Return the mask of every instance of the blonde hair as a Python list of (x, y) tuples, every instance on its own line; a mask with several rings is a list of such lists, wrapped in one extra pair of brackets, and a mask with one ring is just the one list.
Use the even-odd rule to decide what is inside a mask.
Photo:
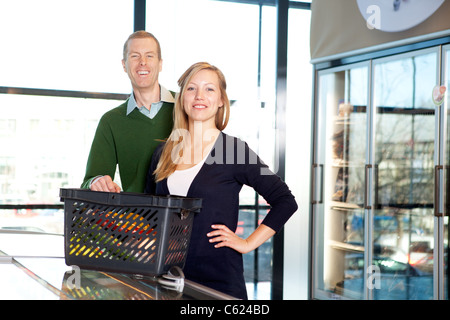
[(125, 61), (127, 60), (128, 50), (128, 45), (131, 40), (136, 39), (150, 38), (154, 40), (156, 42), (157, 46), (157, 51), (159, 60), (161, 60), (162, 55), (161, 52), (161, 48), (160, 44), (158, 40), (153, 34), (143, 30), (139, 30), (131, 34), (128, 38), (124, 44), (123, 51), (123, 60)]
[(157, 182), (161, 181), (171, 175), (176, 169), (178, 163), (177, 159), (173, 159), (173, 154), (179, 159), (182, 157), (184, 144), (187, 138), (189, 120), (184, 108), (183, 104), (186, 87), (194, 75), (203, 70), (209, 70), (215, 72), (218, 77), (221, 96), (224, 106), (219, 108), (215, 116), (215, 124), (217, 129), (221, 131), (225, 129), (229, 121), (230, 109), (230, 103), (226, 91), (226, 81), (222, 72), (216, 67), (206, 62), (200, 62), (194, 64), (185, 71), (178, 81), (180, 92), (176, 99), (174, 110), (174, 125), (171, 133), (162, 151), (161, 156), (154, 174)]

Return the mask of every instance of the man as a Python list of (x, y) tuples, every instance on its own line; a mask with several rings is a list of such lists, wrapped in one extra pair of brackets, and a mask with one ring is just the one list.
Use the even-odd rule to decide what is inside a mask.
[(87, 163), (85, 176), (81, 187), (97, 191), (121, 192), (120, 187), (113, 181), (117, 164), (119, 167), (119, 172), (123, 191), (143, 193), (144, 189), (146, 176), (153, 152), (157, 145), (170, 134), (173, 124), (174, 93), (170, 92), (163, 87), (159, 85), (158, 78), (162, 68), (161, 50), (158, 40), (150, 33), (143, 31), (137, 31), (128, 38), (124, 45), (122, 65), (131, 82), (133, 91), (130, 97), (126, 102), (104, 114), (100, 120), (93, 140)]

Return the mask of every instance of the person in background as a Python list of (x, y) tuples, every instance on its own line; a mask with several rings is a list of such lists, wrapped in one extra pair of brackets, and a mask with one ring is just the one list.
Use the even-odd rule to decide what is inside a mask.
[[(297, 209), (297, 203), (287, 185), (263, 163), (244, 141), (223, 132), (228, 122), (230, 110), (230, 104), (226, 91), (226, 82), (221, 70), (203, 61), (192, 66), (179, 78), (180, 93), (176, 99), (174, 115), (174, 128), (166, 142), (161, 144), (154, 153), (148, 174), (145, 192), (161, 195), (175, 195), (202, 199), (202, 209), (194, 218), (192, 233), (184, 270), (186, 278), (241, 299), (248, 299), (245, 285), (242, 255), (257, 248), (280, 230), (285, 223)], [(239, 211), (239, 193), (244, 184), (252, 187), (270, 204), (271, 208), (266, 217), (255, 231), (246, 239), (240, 238), (235, 232), (237, 228)]]
[(96, 191), (121, 192), (120, 188), (113, 180), (118, 165), (123, 191), (143, 193), (145, 185), (145, 178), (153, 152), (160, 142), (166, 139), (172, 130), (173, 122), (174, 93), (167, 90), (159, 84), (158, 78), (162, 68), (161, 48), (159, 42), (154, 35), (145, 31), (137, 31), (129, 36), (124, 45), (122, 65), (131, 82), (132, 88), (132, 94), (125, 103), (105, 113), (100, 120), (94, 137), (87, 162), (85, 176), (81, 186)]

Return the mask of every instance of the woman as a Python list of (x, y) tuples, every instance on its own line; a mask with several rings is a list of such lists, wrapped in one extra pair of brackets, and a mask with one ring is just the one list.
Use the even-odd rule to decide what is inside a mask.
[[(247, 299), (243, 270), (242, 254), (254, 250), (275, 234), (297, 209), (297, 205), (287, 185), (266, 166), (245, 142), (222, 132), (229, 119), (230, 105), (226, 92), (226, 82), (221, 70), (207, 63), (201, 62), (191, 66), (179, 79), (180, 93), (177, 98), (174, 111), (174, 128), (166, 143), (162, 144), (155, 152), (147, 178), (146, 192), (161, 195), (173, 195), (202, 198), (202, 211), (195, 215), (190, 245), (184, 270), (186, 278), (239, 298)], [(271, 209), (258, 228), (245, 240), (234, 234), (238, 224), (239, 203), (239, 192), (244, 184), (251, 186), (271, 204)]]

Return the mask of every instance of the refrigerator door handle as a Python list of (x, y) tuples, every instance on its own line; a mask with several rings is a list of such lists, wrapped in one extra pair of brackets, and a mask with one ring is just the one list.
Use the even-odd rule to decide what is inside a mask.
[[(313, 164), (312, 177), (312, 184), (311, 203), (314, 204), (319, 204), (323, 203), (323, 187), (322, 189), (323, 181), (323, 165), (321, 164)], [(316, 172), (317, 170), (321, 171), (319, 172), (320, 176), (319, 181), (317, 181), (317, 176), (318, 176)], [(317, 194), (319, 194), (319, 198), (317, 200)]]
[(372, 171), (373, 167), (371, 164), (367, 164), (366, 166), (365, 164), (365, 178), (364, 197), (364, 208), (369, 210), (372, 209), (372, 204), (370, 188), (369, 177), (371, 178)]
[(435, 166), (434, 175), (434, 180), (435, 178), (434, 185), (434, 204), (435, 202), (434, 215), (437, 217), (443, 217), (444, 215), (442, 208), (443, 210), (443, 204), (441, 200), (441, 181), (442, 181), (441, 177), (441, 173), (443, 173), (443, 166), (441, 165), (437, 165)]

